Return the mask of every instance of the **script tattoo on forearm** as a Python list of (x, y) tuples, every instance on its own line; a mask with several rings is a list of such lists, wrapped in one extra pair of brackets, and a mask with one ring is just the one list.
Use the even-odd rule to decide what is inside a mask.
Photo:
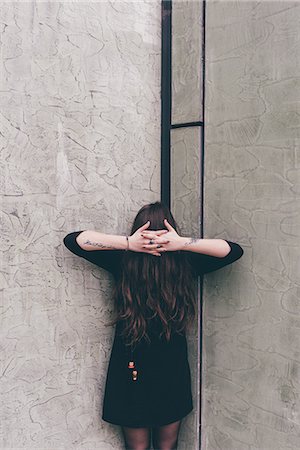
[(103, 244), (99, 242), (92, 242), (89, 240), (87, 240), (83, 243), (89, 245), (96, 247), (103, 248), (115, 249), (117, 248), (113, 246), (108, 244)]
[(188, 241), (183, 245), (186, 246), (196, 243), (201, 239), (197, 238), (191, 237), (193, 238), (188, 239), (190, 240)]

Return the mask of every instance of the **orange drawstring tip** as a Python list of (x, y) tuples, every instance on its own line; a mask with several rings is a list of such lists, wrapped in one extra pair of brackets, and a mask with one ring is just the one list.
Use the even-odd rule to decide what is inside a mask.
[(130, 361), (128, 364), (128, 368), (134, 368), (135, 366), (133, 361)]

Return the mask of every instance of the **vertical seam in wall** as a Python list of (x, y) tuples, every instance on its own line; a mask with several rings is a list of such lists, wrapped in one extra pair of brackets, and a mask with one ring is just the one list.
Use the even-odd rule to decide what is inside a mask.
[[(202, 0), (202, 41), (202, 58), (201, 62), (202, 76), (202, 121), (203, 123), (201, 131), (200, 154), (201, 167), (200, 174), (200, 196), (201, 200), (200, 211), (200, 235), (202, 239), (204, 235), (204, 178), (205, 132), (205, 78), (206, 38), (206, 0)], [(198, 278), (198, 302), (199, 306), (198, 311), (198, 323), (199, 337), (198, 341), (199, 379), (199, 442), (199, 449), (201, 450), (201, 440), (202, 424), (201, 420), (202, 416), (203, 394), (202, 368), (203, 330), (203, 276)]]
[[(204, 157), (205, 111), (205, 29), (206, 1), (202, 0), (202, 21), (201, 25), (202, 39), (202, 51), (199, 71), (202, 71), (202, 121), (185, 123), (172, 125), (172, 23), (172, 0), (162, 0), (161, 3), (161, 201), (171, 209), (171, 170), (170, 166), (171, 158), (171, 137), (170, 133), (172, 128), (199, 126), (201, 131), (200, 136), (199, 148), (200, 158), (199, 182), (200, 190), (200, 209), (199, 213), (200, 233), (202, 239), (204, 235)], [(198, 325), (199, 335), (197, 352), (199, 381), (199, 394), (197, 399), (198, 421), (198, 448), (201, 449), (201, 425), (202, 397), (202, 348), (203, 342), (202, 335), (203, 313), (203, 277), (198, 277), (197, 289), (198, 305)]]
[(206, 9), (206, 0), (202, 0), (202, 9), (203, 7), (202, 14), (202, 59), (201, 63), (202, 73), (202, 118), (203, 126), (202, 124), (201, 143), (201, 150), (200, 148), (201, 156), (201, 177), (200, 182), (201, 190), (200, 195), (201, 193), (201, 200), (200, 223), (201, 224), (200, 231), (200, 235), (202, 239), (204, 235), (204, 147), (205, 139), (204, 141), (205, 133), (205, 36), (205, 27), (206, 23), (205, 19)]
[(168, 206), (170, 208), (171, 203), (170, 184), (170, 140), (171, 120), (172, 92), (171, 88), (172, 82), (172, 22), (172, 1), (162, 0), (161, 5), (161, 202)]

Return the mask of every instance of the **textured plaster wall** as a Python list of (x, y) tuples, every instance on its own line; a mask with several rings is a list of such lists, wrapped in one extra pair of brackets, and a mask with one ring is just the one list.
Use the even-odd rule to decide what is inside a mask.
[(209, 1), (207, 5), (206, 58), (205, 208), (205, 237), (224, 237), (240, 243), (246, 251), (241, 260), (219, 271), (205, 276), (204, 292), (202, 448), (206, 450), (293, 450), (300, 448), (300, 305), (299, 301), (300, 291), (300, 239), (299, 189), (300, 183), (300, 55), (299, 38), (300, 2)]
[(63, 245), (62, 239), (68, 232), (83, 229), (95, 229), (110, 233), (125, 234), (137, 211), (143, 204), (158, 199), (160, 194), (160, 113), (161, 13), (160, 2), (5, 2), (1, 4), (1, 128), (1, 272), (1, 448), (113, 450), (122, 448), (119, 428), (104, 422), (100, 418), (105, 378), (114, 329), (105, 325), (112, 317), (111, 289), (113, 280), (107, 272), (71, 254)]

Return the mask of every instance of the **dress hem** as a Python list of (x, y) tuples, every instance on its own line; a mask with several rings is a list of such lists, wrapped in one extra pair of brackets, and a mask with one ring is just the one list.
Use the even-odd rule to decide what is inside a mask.
[(124, 423), (123, 421), (119, 420), (110, 419), (102, 414), (102, 420), (109, 423), (116, 425), (130, 427), (134, 428), (155, 427), (164, 426), (182, 419), (187, 416), (187, 415), (193, 411), (194, 407), (191, 408), (189, 408), (187, 412), (183, 414), (180, 414), (180, 416), (175, 416), (171, 419), (169, 419), (163, 423), (147, 424), (139, 425), (141, 424), (135, 425), (137, 424), (133, 425), (132, 423)]

